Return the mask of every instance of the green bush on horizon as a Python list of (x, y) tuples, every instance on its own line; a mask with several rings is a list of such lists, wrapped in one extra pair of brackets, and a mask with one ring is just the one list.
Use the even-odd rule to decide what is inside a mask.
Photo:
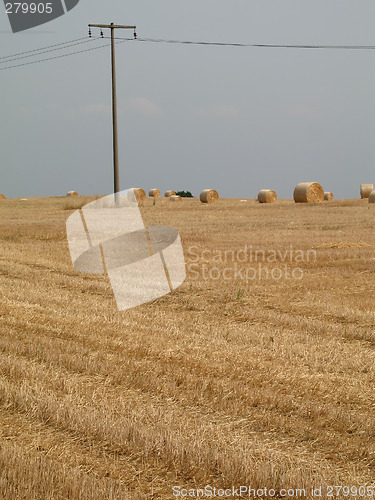
[(193, 197), (192, 193), (189, 191), (176, 191), (176, 195), (183, 197)]

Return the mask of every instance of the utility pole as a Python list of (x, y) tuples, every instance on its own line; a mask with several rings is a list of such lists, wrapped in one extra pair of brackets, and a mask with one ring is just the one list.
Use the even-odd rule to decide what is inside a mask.
[[(110, 25), (98, 24), (89, 24), (89, 29), (92, 27), (102, 28), (107, 28), (111, 30), (111, 56), (112, 78), (112, 110), (113, 132), (113, 151), (114, 173), (114, 185), (115, 205), (119, 207), (119, 199), (118, 194), (120, 190), (119, 168), (118, 159), (118, 141), (117, 118), (117, 105), (116, 82), (115, 53), (114, 33), (115, 29), (134, 29), (134, 38), (136, 38), (136, 26), (118, 25), (111, 23)], [(89, 32), (89, 36), (91, 36), (91, 29)]]

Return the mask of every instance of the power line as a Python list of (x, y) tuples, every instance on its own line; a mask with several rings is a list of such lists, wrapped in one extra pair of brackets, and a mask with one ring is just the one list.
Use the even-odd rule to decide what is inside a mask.
[[(61, 58), (66, 57), (73, 55), (91, 51), (106, 47), (107, 47), (111, 44), (107, 44), (92, 48), (74, 52), (69, 53), (60, 55), (35, 61), (9, 66), (0, 68), (0, 71), (23, 66), (35, 64), (46, 61), (48, 61)], [(116, 44), (125, 42), (125, 40), (123, 41), (117, 41)]]
[(27, 54), (40, 51), (54, 47), (56, 47), (70, 43), (77, 42), (81, 40), (87, 39), (87, 37), (82, 37), (80, 38), (71, 40), (57, 44), (53, 45), (46, 46), (39, 49), (29, 50), (31, 51), (26, 51), (14, 54), (8, 56), (4, 56), (0, 57), (0, 61), (2, 59), (6, 59), (15, 57), (21, 55)]
[[(31, 52), (37, 52), (32, 54), (28, 52), (24, 53), (29, 55), (21, 55), (21, 57), (15, 57), (11, 59), (10, 56), (7, 56), (7, 60), (2, 62), (0, 60), (0, 64), (6, 64), (17, 60), (34, 57), (39, 56), (43, 54), (60, 50), (64, 50), (64, 49), (83, 44), (97, 40), (100, 40), (100, 37), (87, 39), (85, 36), (85, 40), (74, 43), (71, 43), (67, 45), (66, 44), (70, 42), (65, 42), (65, 45), (50, 49), (48, 50), (38, 49), (37, 48), (38, 52), (34, 51), (28, 51)], [(0, 59), (4, 59), (5, 58), (0, 58)], [(61, 45), (63, 44), (59, 44), (57, 45)]]
[(324, 45), (280, 44), (254, 44), (236, 43), (214, 42), (193, 41), (181, 40), (151, 39), (153, 38), (137, 38), (137, 40), (142, 42), (178, 44), (201, 45), (226, 46), (237, 47), (271, 48), (278, 48), (301, 49), (343, 49), (348, 50), (353, 49), (374, 50), (375, 46), (346, 45)]
[[(116, 44), (128, 41), (136, 41), (152, 43), (184, 44), (189, 45), (216, 46), (241, 47), (266, 48), (301, 49), (323, 49), (327, 50), (331, 49), (338, 50), (375, 50), (375, 45), (324, 45), (290, 44), (254, 44), (198, 41), (165, 39), (143, 38), (127, 38), (115, 37)], [(21, 59), (38, 56), (52, 51), (60, 50), (92, 41), (103, 39), (107, 39), (110, 37), (95, 37), (87, 40), (86, 36), (57, 44), (46, 46), (41, 48), (0, 57), (0, 64), (6, 64)], [(80, 51), (73, 52), (39, 60), (0, 68), (0, 71), (24, 66), (66, 57), (94, 50), (108, 46), (109, 44), (99, 46)]]
[[(238, 43), (216, 42), (193, 41), (185, 40), (156, 39), (150, 38), (138, 38), (135, 41), (155, 43), (183, 44), (194, 45), (219, 46), (242, 47), (265, 48), (276, 48), (299, 49), (335, 49), (350, 50), (354, 49), (359, 50), (375, 50), (375, 45), (319, 45), (297, 44), (254, 44)], [(131, 40), (133, 39), (115, 38), (119, 40)]]

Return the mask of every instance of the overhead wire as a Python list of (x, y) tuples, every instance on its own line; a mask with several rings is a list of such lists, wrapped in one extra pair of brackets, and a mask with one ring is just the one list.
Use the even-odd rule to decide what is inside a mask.
[(2, 56), (1, 55), (0, 60), (5, 59), (16, 57), (20, 55), (28, 54), (45, 50), (54, 47), (56, 47), (76, 42), (83, 40), (87, 40), (87, 36), (86, 36), (84, 37), (83, 37), (56, 44), (47, 46), (37, 49), (30, 50), (17, 53), (6, 56)]
[[(182, 40), (151, 38), (132, 38), (114, 37), (116, 44), (128, 41), (134, 41), (154, 43), (182, 44), (191, 45), (216, 46), (241, 47), (266, 48), (301, 49), (323, 49), (327, 50), (331, 49), (338, 50), (375, 50), (375, 45), (320, 45), (298, 44), (267, 44), (219, 42), (194, 41), (190, 40)], [(109, 39), (112, 37), (99, 37), (83, 37), (52, 45), (40, 48), (0, 57), (0, 64), (7, 64), (22, 59), (36, 57), (46, 53), (62, 50), (78, 45), (103, 39)], [(39, 63), (95, 50), (111, 45), (106, 44), (100, 46), (78, 51), (71, 52), (57, 56), (36, 60), (29, 62), (4, 67), (0, 67), (0, 71)]]
[[(300, 49), (340, 49), (349, 50), (353, 49), (360, 50), (375, 50), (375, 45), (321, 45), (299, 44), (259, 44), (239, 43), (217, 42), (194, 41), (186, 40), (160, 39), (137, 37), (136, 41), (158, 43), (180, 44), (197, 45), (243, 47), (266, 48), (277, 48)], [(121, 39), (120, 37), (115, 39)]]
[[(57, 59), (67, 57), (73, 55), (91, 51), (110, 46), (111, 45), (107, 43), (105, 44), (97, 47), (93, 47), (88, 49), (68, 53), (57, 56), (42, 59), (19, 64), (10, 66), (2, 67), (0, 67), (0, 71), (23, 66), (35, 64), (43, 62)], [(115, 42), (116, 44), (123, 43), (127, 40), (122, 40), (124, 41), (117, 41)]]
[[(34, 57), (39, 56), (46, 53), (62, 50), (75, 46), (88, 43), (96, 40), (100, 40), (100, 37), (95, 38), (91, 38), (87, 39), (85, 36), (85, 39), (75, 43), (66, 44), (62, 46), (51, 48), (45, 47), (49, 50), (37, 49), (34, 51), (29, 51), (24, 54), (28, 55), (20, 55), (20, 57), (15, 57), (11, 58), (8, 55), (6, 59), (3, 63), (0, 59), (0, 64), (4, 64), (12, 62), (17, 60)], [(28, 52), (37, 52), (32, 54)], [(6, 58), (0, 58), (1, 60)], [(62, 45), (61, 43), (57, 45)], [(35, 51), (38, 50), (38, 52)]]

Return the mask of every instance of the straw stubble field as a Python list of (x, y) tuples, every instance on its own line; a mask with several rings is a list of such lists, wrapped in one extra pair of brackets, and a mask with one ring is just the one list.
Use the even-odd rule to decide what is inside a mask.
[[(253, 200), (224, 200), (205, 206), (196, 199), (183, 199), (181, 204), (169, 204), (167, 199), (147, 200), (141, 210), (147, 225), (170, 225), (180, 231), (188, 267), (199, 256), (194, 269), (233, 267), (233, 263), (218, 262), (219, 251), (243, 249), (245, 245), (259, 250), (316, 250), (316, 259), (298, 264), (303, 270), (303, 279), (257, 279), (247, 283), (239, 275), (227, 280), (198, 278), (188, 270), (186, 282), (170, 295), (128, 311), (118, 312), (106, 277), (78, 273), (72, 268), (65, 233), (65, 221), (73, 209), (95, 198), (50, 198), (1, 201), (0, 215), (0, 499), (171, 499), (173, 485), (192, 489), (209, 485), (219, 488), (246, 485), (256, 488), (306, 488), (308, 499), (312, 486), (325, 488), (329, 485), (369, 485), (375, 483), (375, 368), (374, 364), (375, 212), (366, 200), (335, 201), (317, 205), (297, 205), (288, 199), (261, 206)], [(269, 268), (282, 262), (261, 264)]]

